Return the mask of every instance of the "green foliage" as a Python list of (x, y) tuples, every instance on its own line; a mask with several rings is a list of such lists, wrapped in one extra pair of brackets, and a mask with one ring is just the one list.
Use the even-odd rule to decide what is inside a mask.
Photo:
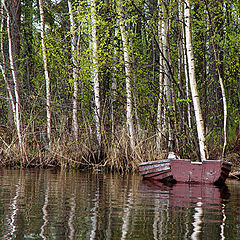
[[(196, 76), (202, 104), (206, 129), (215, 129), (215, 136), (221, 136), (223, 120), (222, 99), (216, 68), (218, 64), (222, 72), (228, 102), (229, 138), (233, 139), (233, 131), (230, 126), (236, 126), (239, 120), (240, 104), (240, 64), (239, 60), (240, 38), (239, 20), (240, 16), (239, 0), (233, 2), (229, 0), (220, 2), (212, 0), (204, 1), (193, 0), (191, 9), (192, 21), (193, 44), (196, 67)], [(78, 119), (79, 123), (92, 138), (95, 130), (93, 126), (94, 120), (93, 84), (91, 77), (92, 60), (91, 43), (91, 9), (87, 0), (72, 1), (74, 18), (76, 23), (77, 51), (72, 54), (70, 26), (67, 1), (44, 1), (46, 26), (46, 47), (51, 84), (53, 124), (53, 128), (60, 129), (62, 119), (66, 118), (69, 132), (71, 132), (73, 85), (74, 81), (72, 60), (73, 56), (77, 60), (78, 102)], [(158, 24), (160, 7), (156, 1), (123, 1), (124, 17), (124, 23), (127, 30), (128, 44), (128, 50), (131, 57), (130, 62), (132, 67), (131, 80), (134, 110), (136, 109), (141, 128), (147, 132), (146, 136), (155, 135), (157, 124), (157, 115), (160, 85), (159, 80), (160, 71), (159, 58), (161, 54), (159, 48)], [(125, 74), (122, 45), (115, 2), (111, 1), (97, 1), (97, 9), (98, 69), (100, 78), (101, 98), (103, 116), (101, 116), (103, 128), (111, 135), (110, 125), (114, 122), (119, 128), (126, 123), (126, 101)], [(17, 58), (22, 104), (22, 116), (25, 127), (29, 124), (30, 119), (37, 125), (45, 125), (45, 86), (39, 22), (39, 10), (36, 3), (32, 4), (22, 3), (22, 24), (20, 30), (23, 37), (20, 47), (20, 54)], [(172, 74), (172, 92), (175, 97), (173, 106), (169, 112), (170, 118), (175, 121), (178, 128), (175, 133), (179, 143), (178, 150), (184, 155), (190, 156), (196, 138), (194, 117), (192, 121), (193, 129), (188, 130), (186, 125), (187, 113), (187, 106), (192, 103), (191, 99), (186, 97), (186, 85), (183, 62), (183, 50), (179, 51), (179, 46), (182, 42), (182, 35), (179, 35), (183, 24), (179, 20), (179, 1), (166, 1), (168, 15), (163, 18), (163, 22), (169, 21), (169, 55)], [(1, 100), (0, 109), (1, 113), (0, 123), (7, 123), (8, 103), (5, 83), (0, 75), (0, 96)], [(212, 38), (215, 42), (220, 62), (215, 63), (213, 51)], [(6, 52), (7, 41), (5, 28), (2, 36)], [(212, 20), (211, 25), (207, 13), (207, 6)], [(116, 79), (117, 86), (116, 92), (112, 89)], [(134, 111), (134, 122), (138, 121)], [(113, 110), (115, 120), (111, 119)], [(179, 71), (183, 75), (179, 79)], [(179, 59), (181, 59), (181, 64), (179, 69)], [(209, 31), (213, 28), (213, 34)], [(222, 140), (216, 138), (216, 142)]]

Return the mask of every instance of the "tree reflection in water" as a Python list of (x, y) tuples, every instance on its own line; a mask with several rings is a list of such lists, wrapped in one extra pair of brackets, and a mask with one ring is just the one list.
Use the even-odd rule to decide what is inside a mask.
[[(45, 183), (46, 183), (46, 190), (44, 194), (45, 198), (44, 196), (44, 203), (42, 209), (43, 217), (42, 215), (43, 221), (43, 225), (41, 226), (41, 230), (40, 235), (44, 240), (48, 238), (45, 235), (45, 229), (47, 225), (48, 221), (48, 213), (47, 209), (49, 200), (49, 187), (50, 181), (49, 183), (48, 178)], [(47, 174), (46, 177), (48, 176)]]
[(33, 169), (26, 170), (2, 169), (0, 173), (0, 217), (3, 223), (0, 227), (0, 239), (10, 239), (19, 237), (27, 239), (126, 239), (162, 239), (236, 239), (239, 234), (240, 205), (239, 200), (240, 182), (229, 183), (230, 189), (226, 186), (222, 188), (218, 188), (212, 185), (182, 184), (180, 183), (168, 186), (159, 182), (143, 181), (139, 175), (124, 175), (98, 172), (94, 173), (90, 171), (39, 170)]
[(193, 232), (191, 236), (191, 238), (192, 240), (196, 240), (200, 239), (199, 236), (202, 230), (202, 225), (201, 227), (202, 222), (203, 212), (202, 206), (203, 204), (202, 202), (198, 202), (196, 203), (197, 207), (194, 208), (195, 212), (193, 218), (194, 218), (194, 222), (192, 224), (194, 228), (193, 227)]

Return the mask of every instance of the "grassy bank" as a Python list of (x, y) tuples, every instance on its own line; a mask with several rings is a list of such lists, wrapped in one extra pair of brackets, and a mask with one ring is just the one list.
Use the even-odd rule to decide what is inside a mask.
[[(50, 167), (73, 168), (105, 168), (120, 171), (136, 171), (138, 163), (146, 161), (158, 160), (166, 158), (167, 151), (158, 152), (156, 148), (156, 142), (155, 135), (150, 135), (142, 131), (141, 138), (137, 143), (133, 151), (131, 150), (129, 140), (126, 129), (122, 127), (115, 131), (114, 135), (103, 135), (103, 143), (100, 149), (97, 142), (86, 129), (83, 129), (79, 135), (79, 141), (76, 143), (71, 133), (63, 129), (58, 129), (53, 132), (52, 142), (49, 147), (46, 141), (46, 134), (38, 129), (32, 127), (31, 131), (25, 132), (23, 139), (23, 148), (22, 153), (19, 148), (17, 136), (11, 129), (1, 126), (0, 149), (0, 160), (2, 166), (31, 167), (38, 167), (43, 168)], [(228, 144), (228, 150), (226, 156), (226, 160), (232, 162), (234, 168), (240, 168), (240, 148), (235, 140)], [(221, 155), (221, 146), (211, 142), (211, 149), (209, 146), (209, 154), (212, 159), (219, 159)], [(179, 157), (196, 159), (190, 152), (184, 156)]]
[(23, 139), (23, 151), (20, 150), (18, 143), (17, 135), (8, 128), (2, 127), (3, 130), (0, 139), (0, 155), (1, 165), (8, 166), (35, 167), (64, 167), (77, 168), (90, 167), (95, 168), (102, 167), (124, 171), (128, 171), (135, 170), (138, 163), (149, 160), (154, 160), (154, 137), (145, 136), (136, 145), (134, 151), (131, 151), (126, 129), (122, 128), (117, 131), (114, 135), (108, 136), (103, 134), (103, 142), (101, 147), (99, 147), (96, 140), (91, 135), (87, 129), (83, 129), (79, 135), (79, 140), (76, 144), (72, 135), (65, 129), (53, 131), (52, 140), (50, 145), (47, 144), (46, 137), (46, 133), (32, 128), (32, 131), (25, 132)]

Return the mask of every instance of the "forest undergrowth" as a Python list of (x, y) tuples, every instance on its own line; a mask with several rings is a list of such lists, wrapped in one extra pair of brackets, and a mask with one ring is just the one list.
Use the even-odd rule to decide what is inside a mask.
[[(160, 151), (156, 149), (156, 136), (142, 133), (141, 140), (137, 142), (133, 151), (131, 149), (129, 143), (129, 137), (125, 128), (122, 127), (112, 136), (103, 135), (104, 139), (100, 149), (96, 140), (92, 139), (87, 129), (83, 129), (79, 137), (79, 142), (75, 143), (73, 135), (67, 129), (63, 129), (59, 132), (53, 130), (53, 137), (50, 146), (46, 141), (46, 133), (37, 131), (33, 128), (23, 136), (24, 141), (22, 153), (19, 147), (16, 133), (10, 133), (10, 129), (1, 126), (0, 147), (0, 162), (1, 166), (9, 167), (34, 168), (68, 168), (81, 169), (86, 168), (118, 171), (123, 172), (132, 172), (137, 171), (139, 162), (161, 160), (167, 158), (167, 149)], [(240, 169), (240, 141), (239, 136), (235, 136), (228, 145), (224, 160), (228, 161), (233, 163), (233, 169)], [(221, 153), (222, 149), (220, 145), (209, 140), (209, 153), (210, 159), (221, 159)], [(192, 146), (192, 152), (186, 153), (186, 157), (179, 153), (180, 158), (189, 158), (193, 161), (197, 160), (196, 156), (197, 152), (196, 146)]]

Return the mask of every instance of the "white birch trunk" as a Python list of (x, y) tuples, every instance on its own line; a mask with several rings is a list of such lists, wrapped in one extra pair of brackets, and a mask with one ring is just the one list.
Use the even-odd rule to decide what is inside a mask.
[(227, 101), (226, 97), (225, 90), (222, 77), (221, 78), (221, 74), (220, 71), (218, 66), (218, 69), (219, 81), (221, 88), (222, 95), (223, 107), (224, 117), (224, 121), (223, 125), (224, 127), (223, 132), (224, 130), (224, 143), (222, 152), (222, 156), (224, 159), (227, 143), (227, 117), (228, 113), (227, 106)]
[(189, 0), (186, 0), (185, 17), (186, 38), (186, 45), (188, 61), (190, 82), (190, 85), (192, 97), (194, 109), (196, 120), (197, 128), (199, 143), (201, 162), (207, 159), (207, 150), (205, 140), (204, 128), (204, 124), (201, 110), (199, 97), (198, 93), (196, 80), (195, 75), (195, 67), (193, 50), (192, 43), (192, 36), (190, 22), (190, 7)]
[(173, 111), (173, 106), (171, 84), (171, 75), (168, 63), (169, 63), (170, 58), (169, 57), (169, 46), (168, 42), (169, 24), (169, 18), (167, 12), (166, 5), (162, 2), (162, 7), (164, 20), (163, 25), (163, 51), (164, 57), (165, 59), (163, 63), (164, 71), (164, 76), (165, 94), (167, 102), (168, 112), (167, 120), (168, 124), (168, 148), (169, 152), (174, 152), (173, 145), (174, 140), (173, 133), (173, 129), (171, 125), (170, 113)]
[[(183, 61), (185, 77), (186, 95), (187, 99), (190, 99), (189, 92), (189, 78), (188, 63), (186, 47), (186, 40), (185, 42), (186, 37), (184, 24), (182, 24), (182, 35), (183, 33), (182, 41), (183, 57)], [(190, 130), (192, 128), (191, 119), (191, 108), (189, 100), (187, 103), (187, 110), (188, 126)], [(180, 3), (180, 22), (184, 22), (184, 3)]]
[(94, 90), (95, 112), (96, 129), (97, 139), (99, 146), (101, 146), (101, 115), (100, 108), (101, 110), (100, 97), (100, 87), (99, 80), (98, 67), (97, 56), (98, 52), (97, 45), (97, 35), (96, 31), (97, 27), (96, 22), (97, 22), (96, 15), (96, 0), (92, 0), (90, 1), (91, 7), (91, 35), (92, 64), (92, 78)]
[[(168, 20), (167, 11), (165, 4), (158, 0), (159, 8), (159, 20), (158, 33), (160, 41), (160, 45), (163, 56), (160, 53), (160, 94), (158, 106), (157, 120), (158, 128), (158, 146), (163, 139), (161, 135), (163, 134), (168, 137), (168, 149), (170, 152), (174, 151), (173, 146), (174, 139), (173, 136), (173, 131), (172, 127), (170, 123), (171, 119), (170, 118), (170, 113), (172, 110), (173, 105), (172, 101), (171, 80), (171, 75), (168, 63), (169, 63), (168, 35), (169, 28), (169, 24)], [(166, 109), (168, 106), (168, 115), (166, 115)], [(167, 130), (169, 131), (167, 135)], [(163, 143), (160, 144), (163, 145)], [(165, 95), (165, 100), (164, 98)], [(168, 124), (168, 128), (167, 127)]]
[[(21, 154), (23, 154), (22, 134), (21, 132), (20, 113), (20, 109), (19, 111), (20, 105), (20, 100), (19, 93), (18, 80), (15, 66), (14, 62), (13, 53), (13, 48), (12, 50), (13, 45), (13, 41), (11, 35), (10, 19), (10, 15), (4, 0), (2, 2), (7, 14), (7, 27), (9, 47), (9, 55), (10, 65), (13, 81), (14, 85), (15, 103), (15, 109), (12, 101), (12, 103), (14, 118), (17, 131), (18, 138)], [(11, 94), (10, 97), (11, 99)], [(12, 99), (13, 101), (13, 96)], [(15, 111), (15, 115), (14, 113)]]
[(50, 96), (50, 79), (48, 70), (47, 57), (45, 43), (45, 26), (44, 13), (43, 4), (43, 0), (39, 0), (40, 14), (41, 33), (42, 52), (43, 56), (44, 68), (45, 79), (46, 85), (46, 104), (47, 122), (47, 133), (49, 147), (51, 144), (51, 114)]
[(222, 75), (220, 69), (219, 59), (214, 39), (214, 33), (212, 27), (212, 21), (211, 16), (207, 5), (207, 10), (210, 24), (210, 28), (212, 35), (212, 42), (214, 54), (215, 61), (218, 75), (220, 85), (221, 89), (223, 106), (224, 119), (223, 124), (224, 142), (222, 153), (222, 159), (225, 155), (225, 152), (227, 144), (227, 117), (228, 113), (227, 106), (227, 102), (224, 85)]
[(73, 113), (73, 131), (76, 143), (78, 142), (78, 130), (77, 111), (77, 100), (78, 90), (77, 71), (77, 61), (75, 56), (77, 48), (77, 44), (76, 33), (75, 34), (76, 28), (73, 13), (72, 9), (72, 5), (71, 0), (68, 0), (68, 4), (70, 20), (70, 29), (72, 37), (72, 41), (71, 45), (72, 53), (73, 73), (73, 78), (74, 82), (73, 89)]
[(0, 45), (2, 57), (2, 62), (0, 62), (0, 67), (4, 81), (5, 82), (9, 97), (9, 100), (12, 108), (14, 119), (15, 126), (16, 124), (17, 126), (16, 121), (15, 106), (14, 97), (12, 93), (12, 91), (8, 82), (7, 78), (6, 67), (6, 63), (4, 51), (3, 36), (4, 23), (3, 6), (1, 6), (1, 14), (0, 12), (1, 20), (1, 25), (0, 32), (1, 36)]
[[(163, 146), (164, 138), (163, 136), (166, 132), (166, 119), (165, 121), (166, 116), (164, 96), (164, 75), (163, 58), (162, 54), (160, 54), (159, 59), (159, 98), (158, 102), (157, 119), (157, 147), (158, 151), (161, 151)], [(159, 11), (158, 31), (159, 45), (161, 50), (163, 53), (163, 18), (162, 13), (161, 2), (160, 0), (158, 1)]]
[(127, 123), (130, 139), (131, 147), (133, 151), (135, 144), (134, 131), (132, 103), (132, 99), (131, 82), (131, 72), (130, 57), (128, 49), (128, 44), (127, 40), (126, 31), (124, 23), (123, 8), (122, 9), (123, 1), (119, 0), (118, 2), (119, 4), (118, 8), (120, 19), (120, 28), (122, 40), (124, 57), (124, 64), (126, 77), (126, 83), (127, 103), (127, 110), (126, 108), (127, 116)]

